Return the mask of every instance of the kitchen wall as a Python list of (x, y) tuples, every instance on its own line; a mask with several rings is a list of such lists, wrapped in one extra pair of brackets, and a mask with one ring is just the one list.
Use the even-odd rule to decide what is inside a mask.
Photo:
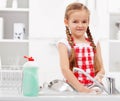
[(54, 79), (63, 79), (63, 78), (60, 68), (59, 57), (58, 50), (56, 44), (57, 40), (58, 40), (60, 39), (48, 38), (41, 38), (39, 39), (40, 38), (34, 40), (34, 39), (29, 40), (31, 41), (30, 44), (30, 50), (31, 48), (30, 54), (35, 58), (37, 63), (38, 63), (39, 67), (39, 78), (40, 84), (43, 84), (44, 82), (48, 82)]

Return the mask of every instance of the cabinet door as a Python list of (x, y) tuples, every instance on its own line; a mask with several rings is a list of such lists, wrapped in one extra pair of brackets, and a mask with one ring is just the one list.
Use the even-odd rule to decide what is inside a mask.
[(37, 37), (37, 38), (40, 37), (55, 37), (64, 36), (65, 31), (64, 27), (65, 29), (64, 20), (64, 14), (66, 5), (71, 2), (75, 1), (76, 0), (31, 0), (30, 3), (30, 38)]

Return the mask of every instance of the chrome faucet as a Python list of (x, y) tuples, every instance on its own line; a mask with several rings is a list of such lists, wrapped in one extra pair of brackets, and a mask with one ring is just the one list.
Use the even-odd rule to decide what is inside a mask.
[(74, 67), (73, 70), (73, 72), (81, 72), (82, 73), (95, 83), (95, 85), (96, 85), (102, 90), (103, 90), (108, 94), (110, 94), (110, 92), (105, 88), (103, 84), (100, 83), (92, 77), (86, 72), (83, 70), (79, 68)]
[(115, 84), (115, 78), (109, 77), (107, 77), (108, 90), (110, 94), (120, 94), (120, 92), (116, 89)]

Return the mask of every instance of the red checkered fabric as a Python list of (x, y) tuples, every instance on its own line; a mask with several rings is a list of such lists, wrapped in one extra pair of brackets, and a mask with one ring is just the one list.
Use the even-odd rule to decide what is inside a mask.
[[(94, 54), (93, 49), (91, 45), (87, 43), (79, 43), (81, 44), (76, 44), (74, 47), (76, 54), (77, 61), (78, 67), (79, 68), (83, 69), (83, 70), (89, 74), (90, 76), (94, 77), (95, 76), (94, 65)], [(91, 85), (93, 82), (87, 77), (83, 74), (82, 74), (79, 72), (75, 72), (74, 74), (81, 83), (85, 85)]]

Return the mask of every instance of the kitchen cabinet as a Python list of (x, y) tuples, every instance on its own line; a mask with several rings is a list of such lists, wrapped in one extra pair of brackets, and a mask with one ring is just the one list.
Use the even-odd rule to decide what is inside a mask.
[(120, 5), (119, 7), (120, 1), (118, 0), (110, 0), (108, 1), (108, 5), (109, 21), (109, 71), (112, 72), (116, 72), (120, 73), (120, 59), (119, 55), (120, 47), (120, 36), (119, 38), (120, 32)]
[(1, 1), (6, 1), (6, 6), (2, 7), (0, 6), (0, 44), (0, 65), (0, 95), (10, 95), (10, 94), (15, 96), (15, 95), (17, 96), (21, 94), (22, 76), (22, 65), (27, 61), (24, 59), (24, 55), (29, 55), (29, 0), (0, 0), (0, 5), (1, 3)]
[[(1, 29), (0, 34), (0, 54), (1, 62), (3, 67), (8, 67), (8, 65), (17, 65), (21, 66), (25, 62), (23, 58), (24, 55), (28, 55), (29, 53), (29, 0), (6, 0), (6, 6), (2, 8), (1, 6), (0, 9), (0, 17), (1, 21), (0, 25)], [(24, 33), (21, 32), (23, 29)], [(15, 26), (15, 24), (17, 25), (19, 26)], [(24, 37), (21, 36), (23, 35)]]

